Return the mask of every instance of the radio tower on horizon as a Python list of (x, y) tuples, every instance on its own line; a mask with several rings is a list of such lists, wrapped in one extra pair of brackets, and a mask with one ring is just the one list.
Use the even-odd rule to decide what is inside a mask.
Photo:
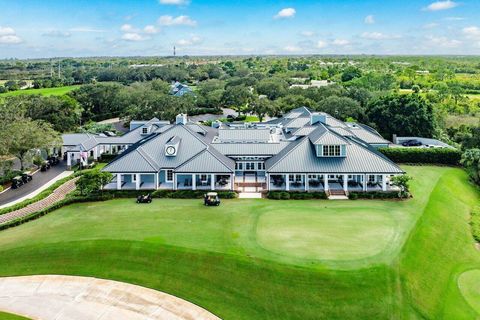
[(173, 55), (175, 58), (176, 54), (176, 48), (174, 45), (173, 50)]

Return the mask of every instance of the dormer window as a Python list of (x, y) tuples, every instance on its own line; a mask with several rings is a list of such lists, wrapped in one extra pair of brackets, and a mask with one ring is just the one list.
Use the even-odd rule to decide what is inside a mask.
[(143, 135), (148, 134), (148, 127), (143, 127), (142, 130), (142, 134), (145, 134)]

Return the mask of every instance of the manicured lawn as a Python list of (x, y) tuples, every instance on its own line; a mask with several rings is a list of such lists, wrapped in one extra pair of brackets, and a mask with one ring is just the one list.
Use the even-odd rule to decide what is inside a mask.
[(47, 96), (59, 96), (64, 95), (71, 91), (80, 87), (80, 85), (73, 85), (71, 86), (67, 86), (51, 88), (30, 89), (13, 91), (1, 94), (0, 93), (0, 97), (15, 96), (26, 94), (37, 94)]
[(458, 285), (462, 294), (465, 299), (476, 312), (480, 314), (480, 269), (470, 270), (465, 272), (461, 274), (458, 280)]
[[(466, 302), (457, 284), (458, 275), (475, 267), (480, 269), (480, 253), (474, 249), (468, 225), (468, 211), (478, 200), (478, 192), (467, 183), (466, 174), (459, 169), (435, 167), (404, 167), (415, 179), (412, 186), (415, 197), (408, 201), (311, 201), (225, 200), (220, 207), (206, 208), (197, 200), (158, 199), (149, 205), (137, 205), (131, 198), (105, 202), (77, 204), (63, 208), (40, 219), (15, 228), (0, 232), (0, 276), (32, 274), (69, 274), (108, 278), (147, 286), (173, 294), (204, 307), (225, 319), (395, 319), (407, 317), (443, 318), (447, 313), (452, 320), (457, 315), (475, 315), (474, 307)], [(432, 249), (438, 244), (460, 253)]]
[(7, 313), (1, 312), (0, 310), (0, 320), (28, 320), (28, 318), (23, 317)]

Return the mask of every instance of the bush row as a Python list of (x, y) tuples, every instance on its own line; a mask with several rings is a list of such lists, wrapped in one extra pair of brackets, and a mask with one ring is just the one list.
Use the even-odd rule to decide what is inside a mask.
[[(204, 194), (209, 191), (195, 190), (179, 190), (175, 191), (171, 190), (158, 190), (150, 192), (151, 191), (127, 190), (113, 190), (109, 191), (105, 191), (98, 194), (108, 195), (112, 198), (134, 198), (140, 195), (144, 195), (150, 193), (153, 198), (165, 198), (188, 199), (198, 199), (203, 198)], [(235, 192), (231, 191), (216, 191), (219, 197), (223, 199), (232, 199), (237, 197), (239, 195)]]
[(400, 199), (399, 194), (399, 192), (395, 191), (390, 191), (386, 192), (380, 191), (376, 191), (370, 192), (349, 192), (349, 199), (353, 200), (360, 199)]
[(471, 213), (471, 219), (470, 223), (473, 237), (475, 240), (475, 241), (480, 242), (480, 207), (476, 207)]
[(451, 148), (425, 148), (403, 147), (396, 147), (392, 148), (381, 148), (378, 150), (391, 160), (397, 163), (433, 164), (454, 165), (459, 165), (462, 154), (460, 150)]
[(287, 200), (291, 199), (296, 200), (320, 199), (327, 199), (327, 195), (323, 192), (313, 192), (309, 193), (305, 192), (297, 192), (277, 191), (271, 191), (267, 193), (267, 197), (268, 199), (279, 200)]

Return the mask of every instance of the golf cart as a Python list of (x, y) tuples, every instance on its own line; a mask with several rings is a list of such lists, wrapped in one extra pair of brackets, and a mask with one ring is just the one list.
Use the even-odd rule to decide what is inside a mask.
[(150, 203), (152, 202), (152, 198), (151, 194), (146, 194), (148, 195), (140, 195), (137, 197), (137, 201), (135, 202), (140, 203)]
[(21, 176), (17, 176), (12, 179), (12, 186), (11, 184), (12, 189), (16, 189), (23, 185), (24, 183)]
[(50, 161), (43, 161), (43, 163), (41, 165), (41, 171), (44, 172), (48, 170), (48, 168), (49, 170), (51, 166), (49, 162)]
[(217, 193), (215, 192), (210, 192), (204, 195), (204, 205), (207, 206), (219, 206), (220, 204), (220, 200)]
[(29, 172), (23, 172), (22, 177), (21, 175), (23, 183), (29, 183), (27, 182), (32, 181), (33, 177)]

